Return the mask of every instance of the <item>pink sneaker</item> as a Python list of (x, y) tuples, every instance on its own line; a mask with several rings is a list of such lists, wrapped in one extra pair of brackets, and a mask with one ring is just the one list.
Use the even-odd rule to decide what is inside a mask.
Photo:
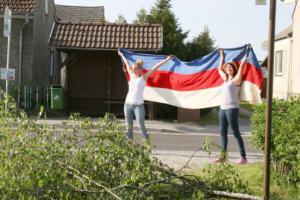
[(247, 159), (242, 157), (240, 159), (235, 162), (235, 164), (247, 164)]

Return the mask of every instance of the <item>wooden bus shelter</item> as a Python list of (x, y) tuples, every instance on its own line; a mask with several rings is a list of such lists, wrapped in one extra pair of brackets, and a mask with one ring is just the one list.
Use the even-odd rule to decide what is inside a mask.
[[(60, 21), (55, 23), (50, 37), (49, 44), (51, 51), (51, 73), (50, 77), (53, 84), (60, 84), (64, 87), (65, 93), (65, 107), (67, 112), (78, 112), (84, 115), (103, 115), (108, 112), (118, 115), (122, 115), (123, 111), (123, 106), (127, 92), (128, 86), (122, 67), (121, 59), (117, 53), (119, 47), (126, 48), (136, 52), (157, 52), (162, 48), (163, 42), (163, 29), (161, 25), (149, 24), (139, 25), (141, 24), (122, 24), (100, 23), (73, 23)], [(146, 109), (151, 119), (153, 116), (153, 107), (151, 103), (147, 103)]]

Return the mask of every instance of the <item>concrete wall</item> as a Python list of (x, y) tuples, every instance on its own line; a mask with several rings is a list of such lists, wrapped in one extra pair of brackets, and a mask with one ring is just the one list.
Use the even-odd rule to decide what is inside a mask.
[(177, 111), (177, 120), (180, 122), (200, 122), (200, 109), (189, 109), (179, 108), (178, 106)]
[(292, 94), (300, 94), (300, 1), (298, 0), (294, 13), (293, 18), (293, 44), (292, 63), (292, 79), (291, 88)]
[(48, 7), (49, 11), (46, 15), (45, 8), (45, 0), (38, 0), (35, 11), (35, 18), (33, 28), (34, 32), (33, 33), (33, 44), (34, 48), (33, 53), (34, 53), (33, 62), (33, 84), (38, 85), (49, 85), (50, 63), (50, 50), (48, 47), (48, 42), (50, 35), (54, 22), (54, 18), (55, 8), (53, 0), (48, 0)]
[[(291, 76), (290, 72), (291, 60), (291, 38), (287, 38), (275, 42), (275, 49), (274, 60), (275, 58), (274, 65), (274, 70), (273, 91), (273, 97), (276, 98), (285, 99), (288, 97), (288, 93), (290, 85), (289, 77)], [(276, 52), (279, 52), (277, 51), (282, 51), (283, 55), (282, 56), (282, 73), (277, 73), (276, 66)]]
[[(23, 82), (32, 82), (32, 75), (33, 41), (33, 20), (30, 20), (23, 30), (23, 40), (22, 73), (21, 75)], [(25, 23), (25, 19), (13, 19), (12, 22), (11, 43), (10, 56), (10, 68), (16, 69), (16, 80), (9, 83), (11, 86), (18, 83), (19, 75), (19, 57), (20, 53), (19, 49), (20, 45), (20, 30), (24, 23)], [(0, 68), (6, 68), (7, 52), (7, 38), (3, 36), (3, 18), (0, 18), (0, 56)], [(5, 85), (5, 81), (1, 81), (1, 85)]]

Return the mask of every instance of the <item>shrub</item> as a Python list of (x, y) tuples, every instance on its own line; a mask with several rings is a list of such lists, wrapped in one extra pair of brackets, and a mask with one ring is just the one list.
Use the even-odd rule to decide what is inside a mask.
[(226, 163), (215, 166), (216, 165), (207, 165), (203, 170), (203, 174), (205, 174), (206, 175), (202, 178), (207, 184), (208, 182), (211, 189), (224, 191), (225, 190), (230, 192), (247, 193), (251, 193), (249, 187), (248, 188), (248, 183), (243, 180), (240, 175), (234, 168), (231, 164)]
[[(41, 199), (45, 198), (64, 199), (93, 199), (95, 196), (98, 199), (111, 199), (114, 197), (138, 199), (142, 199), (146, 194), (134, 188), (142, 188), (143, 184), (147, 183), (153, 180), (162, 179), (168, 175), (165, 171), (160, 169), (160, 165), (150, 157), (149, 148), (139, 145), (131, 145), (123, 133), (122, 127), (109, 116), (93, 124), (88, 118), (79, 123), (75, 121), (71, 123), (65, 122), (62, 132), (58, 133), (53, 127), (39, 125), (34, 121), (27, 118), (25, 113), (22, 113), (16, 125), (16, 118), (8, 117), (3, 110), (0, 121), (1, 130), (0, 143), (0, 196), (4, 199)], [(144, 187), (145, 193), (152, 188)]]
[[(285, 180), (289, 183), (294, 184), (299, 184), (300, 180), (300, 111), (300, 97), (294, 97), (287, 100), (282, 100), (274, 99), (272, 107), (272, 127), (271, 152), (271, 159), (273, 168), (276, 176), (274, 180)], [(251, 125), (253, 129), (253, 137), (252, 139), (255, 146), (260, 150), (264, 150), (265, 118), (265, 110), (266, 106), (265, 103), (261, 105), (256, 107), (252, 116), (251, 121)]]

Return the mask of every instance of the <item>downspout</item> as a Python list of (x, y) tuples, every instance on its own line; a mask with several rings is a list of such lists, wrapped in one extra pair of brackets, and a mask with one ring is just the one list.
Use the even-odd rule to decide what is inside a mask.
[(292, 69), (293, 53), (293, 37), (289, 36), (288, 37), (290, 41), (290, 46), (289, 55), (290, 53), (289, 59), (289, 63), (288, 78), (288, 93), (287, 97), (290, 98), (288, 97), (292, 96), (292, 76), (291, 78), (292, 74)]
[(52, 85), (54, 81), (53, 82), (54, 67), (54, 50), (55, 49), (51, 48), (50, 53), (50, 85)]
[(29, 21), (29, 16), (27, 12), (26, 14), (26, 20), (24, 24), (23, 25), (20, 30), (19, 41), (19, 65), (18, 82), (18, 106), (20, 109), (20, 93), (21, 85), (22, 77), (21, 79), (22, 69), (22, 59), (23, 55), (22, 51), (23, 43), (23, 30), (28, 23)]
[[(53, 84), (53, 80), (54, 66), (54, 54), (56, 50), (55, 47), (51, 47), (50, 50), (50, 62), (49, 77), (49, 82), (51, 86)], [(52, 27), (49, 38), (48, 43), (48, 47), (50, 44), (51, 39), (54, 29), (54, 28), (56, 24), (56, 20), (55, 20), (52, 26)], [(55, 19), (55, 16), (54, 17)]]

